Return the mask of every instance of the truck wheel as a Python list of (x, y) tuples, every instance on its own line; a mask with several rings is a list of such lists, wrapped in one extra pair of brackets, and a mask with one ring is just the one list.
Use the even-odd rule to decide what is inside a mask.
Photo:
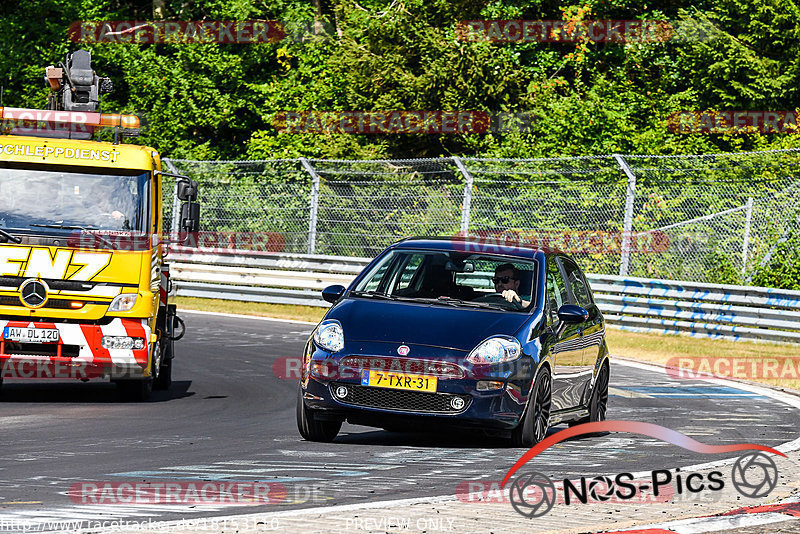
[(168, 339), (164, 344), (164, 349), (162, 350), (162, 354), (160, 368), (153, 383), (153, 389), (158, 390), (167, 390), (171, 387), (172, 381), (172, 363), (174, 346), (174, 342), (172, 339)]
[(298, 391), (296, 411), (296, 416), (298, 429), (303, 438), (309, 441), (324, 442), (331, 442), (337, 435), (342, 425), (342, 421), (320, 421), (316, 419), (314, 411), (306, 407), (302, 395), (302, 388), (298, 387)]
[(142, 402), (148, 400), (152, 391), (153, 381), (152, 377), (147, 379), (131, 380), (121, 380), (117, 381), (117, 386), (123, 401), (130, 402)]

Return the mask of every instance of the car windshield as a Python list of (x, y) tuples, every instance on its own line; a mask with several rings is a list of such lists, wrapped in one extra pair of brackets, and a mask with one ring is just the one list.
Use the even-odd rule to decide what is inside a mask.
[(50, 234), (73, 230), (146, 231), (147, 207), (149, 173), (137, 172), (131, 175), (109, 174), (107, 170), (95, 173), (84, 170), (75, 172), (64, 170), (39, 170), (15, 168), (0, 168), (0, 229), (30, 231), (39, 234)]
[(536, 262), (482, 254), (472, 254), (454, 251), (393, 250), (382, 258), (366, 275), (350, 294), (356, 297), (400, 300), (460, 307), (485, 308), (512, 311), (528, 311), (535, 305)]

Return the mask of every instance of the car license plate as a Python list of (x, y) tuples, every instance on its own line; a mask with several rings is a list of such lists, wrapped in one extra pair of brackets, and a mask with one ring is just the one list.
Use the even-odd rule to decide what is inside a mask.
[(4, 340), (26, 343), (57, 343), (60, 338), (58, 329), (35, 328), (25, 327), (13, 327), (5, 326), (3, 332), (3, 336)]
[(437, 377), (433, 376), (365, 370), (362, 373), (362, 385), (395, 389), (418, 391), (435, 392), (437, 389)]

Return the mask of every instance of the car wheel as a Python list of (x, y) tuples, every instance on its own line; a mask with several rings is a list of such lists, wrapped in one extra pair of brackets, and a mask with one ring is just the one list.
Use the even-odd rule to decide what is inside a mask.
[(298, 392), (296, 410), (297, 427), (302, 437), (308, 441), (325, 442), (331, 442), (337, 435), (342, 425), (341, 421), (318, 421), (314, 411), (305, 406), (302, 393), (302, 388), (298, 387)]
[(609, 367), (605, 363), (601, 368), (596, 381), (591, 400), (590, 407), (590, 422), (604, 421), (606, 418), (606, 414), (608, 402), (609, 374)]
[(517, 427), (511, 433), (511, 445), (517, 447), (530, 447), (544, 439), (548, 431), (551, 406), (551, 377), (549, 371), (543, 369), (537, 377), (524, 415)]

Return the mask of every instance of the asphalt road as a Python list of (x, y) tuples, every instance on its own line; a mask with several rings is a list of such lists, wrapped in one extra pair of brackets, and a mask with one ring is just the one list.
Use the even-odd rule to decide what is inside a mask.
[[(275, 359), (298, 356), (312, 326), (301, 324), (184, 313), (188, 335), (178, 343), (172, 390), (155, 393), (150, 403), (121, 404), (115, 386), (105, 383), (5, 381), (0, 396), (0, 530), (64, 528), (58, 521), (167, 520), (453, 494), (468, 481), (499, 481), (524, 450), (507, 447), (503, 442), (464, 434), (438, 435), (399, 433), (346, 425), (333, 444), (304, 442), (295, 427), (296, 381), (278, 378), (273, 371)], [(665, 374), (612, 364), (609, 418), (646, 421), (672, 428), (709, 444), (747, 442), (773, 446), (797, 438), (797, 411), (775, 400), (722, 384), (670, 379)], [(699, 455), (646, 437), (613, 434), (576, 439), (558, 444), (535, 459), (535, 467), (555, 479), (679, 467), (723, 458), (718, 456)], [(270, 504), (209, 498), (180, 503), (112, 502), (112, 494), (92, 493), (86, 488), (146, 483), (181, 483), (183, 488), (210, 482), (216, 485), (268, 483)]]

